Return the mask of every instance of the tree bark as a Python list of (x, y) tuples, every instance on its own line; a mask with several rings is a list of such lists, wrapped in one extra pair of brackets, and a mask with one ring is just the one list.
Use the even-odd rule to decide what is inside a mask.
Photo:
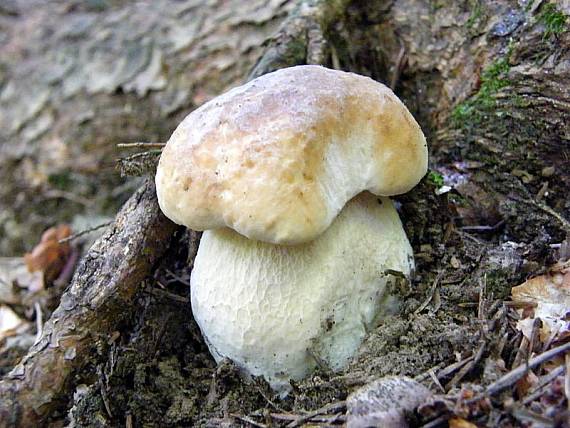
[(569, 4), (562, 2), (465, 1), (452, 3), (402, 0), (393, 2), (387, 13), (377, 13), (377, 6), (363, 5), (364, 13), (359, 17), (370, 25), (355, 27), (365, 43), (375, 39), (379, 50), (363, 54), (362, 45), (344, 40), (353, 62), (346, 65), (372, 74), (388, 83), (396, 82), (395, 87), (419, 119), (428, 136), (431, 154), (431, 166), (442, 174), (458, 194), (459, 226), (494, 225), (504, 220), (505, 236), (516, 241), (532, 242), (550, 239), (559, 243), (569, 231), (570, 203), (566, 193), (570, 184), (568, 118), (570, 114), (570, 38), (567, 19), (558, 27), (552, 22), (569, 14)]
[(122, 179), (116, 167), (116, 158), (132, 154), (129, 150), (117, 150), (117, 143), (166, 141), (172, 131), (189, 111), (228, 88), (240, 83), (263, 52), (263, 42), (275, 32), (293, 5), (292, 0), (209, 1), (141, 0), (84, 2), (73, 0), (6, 1), (7, 7), (0, 11), (2, 46), (0, 53), (0, 179), (3, 184), (0, 188), (0, 255), (11, 256), (29, 251), (46, 228), (57, 222), (70, 222), (79, 217), (112, 216), (139, 185), (139, 181)]

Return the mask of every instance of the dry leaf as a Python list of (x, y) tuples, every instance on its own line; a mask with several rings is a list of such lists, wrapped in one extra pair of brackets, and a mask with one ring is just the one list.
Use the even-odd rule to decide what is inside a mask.
[(520, 379), (516, 382), (515, 387), (518, 397), (522, 397), (526, 396), (529, 390), (537, 384), (539, 380), (537, 376), (531, 371), (529, 371)]
[[(539, 318), (544, 322), (539, 335), (542, 342), (547, 340), (551, 333), (557, 331), (562, 334), (570, 329), (569, 315), (570, 311), (570, 261), (555, 264), (547, 274), (532, 278), (520, 285), (512, 288), (511, 292), (513, 301), (520, 307), (532, 307), (533, 311), (521, 309), (519, 312), (523, 318), (517, 323), (517, 327), (529, 340), (532, 329), (533, 318)], [(528, 318), (523, 317), (530, 314)]]
[(0, 342), (7, 337), (13, 336), (18, 334), (20, 328), (27, 324), (27, 322), (23, 320), (8, 306), (4, 305), (0, 305)]
[(449, 424), (449, 428), (477, 428), (477, 425), (474, 424), (464, 419), (460, 418), (452, 418), (448, 420)]
[(71, 235), (71, 228), (67, 225), (63, 224), (46, 230), (42, 236), (40, 243), (35, 246), (31, 253), (25, 254), (24, 259), (29, 271), (32, 272), (43, 272), (45, 283), (49, 283), (56, 279), (63, 268), (71, 250), (69, 243), (59, 243), (59, 241)]

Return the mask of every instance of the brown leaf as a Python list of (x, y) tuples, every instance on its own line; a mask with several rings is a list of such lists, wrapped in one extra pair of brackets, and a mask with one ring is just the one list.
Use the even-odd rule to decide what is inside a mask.
[(69, 243), (59, 243), (59, 241), (71, 235), (71, 228), (67, 225), (63, 224), (51, 228), (45, 231), (41, 238), (40, 243), (35, 246), (31, 253), (25, 254), (24, 259), (29, 271), (34, 272), (39, 271), (44, 273), (44, 281), (48, 283), (52, 282), (60, 273), (70, 253), (71, 249)]
[(449, 419), (449, 428), (477, 428), (477, 425), (474, 424), (464, 419), (455, 417), (457, 418), (453, 418)]
[(537, 384), (539, 380), (537, 376), (530, 370), (528, 373), (516, 382), (515, 387), (518, 397), (522, 397), (526, 396), (529, 390)]
[(563, 332), (568, 329), (570, 324), (567, 319), (567, 315), (570, 310), (570, 262), (562, 263), (560, 262), (552, 266), (548, 273), (530, 279), (518, 286), (512, 288), (511, 293), (513, 301), (518, 307), (533, 307), (532, 311), (525, 310), (519, 311), (523, 319), (517, 323), (517, 328), (529, 338), (533, 318), (539, 318), (544, 322), (540, 332), (540, 338), (544, 343), (553, 331)]

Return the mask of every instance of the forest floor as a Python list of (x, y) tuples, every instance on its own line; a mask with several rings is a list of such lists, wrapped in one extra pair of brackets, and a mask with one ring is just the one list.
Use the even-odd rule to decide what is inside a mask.
[[(306, 380), (294, 384), (292, 392), (285, 398), (277, 397), (262, 379), (246, 380), (229, 360), (216, 366), (191, 315), (189, 301), (189, 280), (191, 269), (187, 262), (191, 234), (182, 228), (153, 276), (142, 284), (143, 291), (134, 302), (136, 318), (108, 338), (103, 352), (109, 353), (106, 363), (95, 368), (98, 378), (77, 387), (67, 418), (76, 426), (203, 426), (236, 425), (269, 426), (332, 425), (345, 423), (347, 401), (351, 392), (386, 376), (408, 376), (429, 388), (432, 394), (415, 413), (409, 412), (408, 419), (413, 426), (442, 426), (447, 422), (493, 426), (563, 426), (567, 416), (565, 382), (569, 361), (562, 351), (534, 366), (534, 360), (567, 344), (570, 338), (565, 330), (555, 331), (532, 318), (538, 303), (553, 296), (528, 293), (526, 300), (512, 300), (509, 288), (524, 282), (526, 269), (536, 247), (508, 240), (496, 248), (502, 228), (457, 227), (447, 215), (454, 206), (449, 192), (440, 194), (441, 185), (431, 173), (415, 191), (399, 199), (402, 217), (415, 248), (416, 272), (412, 283), (402, 278), (394, 278), (391, 291), (401, 301), (401, 314), (384, 317), (377, 328), (371, 332), (354, 361), (339, 374), (320, 369)], [(19, 292), (12, 296), (12, 306), (23, 320), (39, 309), (38, 301), (53, 309), (62, 290), (56, 278), (47, 289), (32, 275), (23, 273), (20, 265)], [(560, 286), (562, 293), (570, 287), (569, 245), (567, 241), (546, 254), (538, 278), (546, 288)], [(36, 335), (33, 322), (24, 322), (4, 334), (0, 356), (4, 373), (12, 367)], [(425, 204), (441, 204), (442, 217), (427, 219), (420, 217)], [(431, 223), (420, 238), (414, 231), (414, 224)], [(73, 244), (65, 252), (66, 261), (70, 260), (77, 248)], [(522, 329), (519, 323), (523, 317), (531, 321), (530, 328)], [(44, 243), (37, 251), (55, 251)], [(553, 269), (547, 268), (557, 257), (561, 261)], [(407, 394), (414, 394), (413, 388), (407, 387)], [(386, 400), (395, 400), (393, 391)]]

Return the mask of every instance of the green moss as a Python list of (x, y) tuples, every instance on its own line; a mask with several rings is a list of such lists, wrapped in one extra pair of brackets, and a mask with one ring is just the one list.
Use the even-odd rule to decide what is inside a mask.
[(69, 171), (63, 171), (65, 172), (50, 174), (48, 177), (48, 183), (55, 188), (61, 190), (68, 190), (72, 186), (73, 182), (71, 175)]
[(482, 12), (483, 10), (480, 2), (476, 1), (471, 7), (472, 8), (471, 13), (465, 25), (470, 30), (474, 28), (475, 24), (481, 20), (482, 16)]
[(448, 199), (450, 203), (457, 206), (464, 207), (468, 205), (468, 201), (464, 196), (459, 193), (455, 192), (450, 192), (448, 195)]
[(435, 0), (431, 2), (430, 1), (432, 9), (435, 11), (445, 8), (447, 5), (447, 0)]
[(473, 96), (456, 106), (452, 112), (451, 117), (456, 126), (461, 127), (467, 124), (477, 124), (483, 119), (486, 113), (496, 107), (496, 100), (494, 96), (498, 91), (510, 84), (506, 76), (510, 68), (509, 61), (511, 51), (509, 50), (506, 56), (494, 62), (481, 73), (481, 85), (479, 91)]
[(102, 12), (106, 10), (109, 6), (109, 4), (104, 0), (86, 0), (85, 5), (89, 11), (98, 12)]
[(444, 184), (444, 179), (442, 175), (438, 172), (433, 170), (430, 170), (427, 177), (429, 181), (430, 182), (438, 188), (442, 187)]
[(538, 21), (542, 23), (545, 27), (543, 38), (546, 39), (558, 35), (562, 33), (566, 30), (566, 15), (557, 9), (555, 4), (549, 3), (543, 7), (541, 12), (538, 17)]

